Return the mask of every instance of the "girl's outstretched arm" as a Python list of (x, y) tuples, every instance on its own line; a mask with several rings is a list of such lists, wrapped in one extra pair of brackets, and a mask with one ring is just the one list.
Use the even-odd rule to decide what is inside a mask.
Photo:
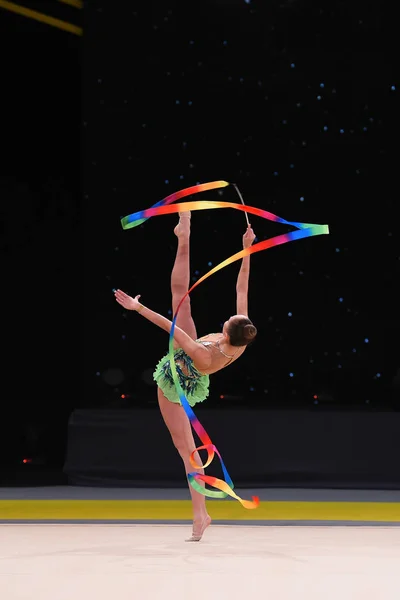
[[(237, 281), (236, 289), (237, 297), (237, 314), (248, 316), (248, 291), (250, 268), (250, 255), (243, 258)], [(243, 248), (247, 248), (251, 246), (256, 236), (250, 225), (250, 223), (243, 237)]]
[[(114, 293), (118, 303), (128, 310), (132, 310), (139, 313), (148, 320), (169, 333), (170, 333), (173, 322), (158, 313), (148, 308), (139, 302), (140, 294), (134, 298), (128, 295), (121, 290), (117, 289)], [(205, 347), (194, 340), (179, 327), (175, 327), (174, 332), (174, 339), (178, 344), (192, 359), (199, 370), (206, 369), (210, 366), (211, 358), (209, 352)]]

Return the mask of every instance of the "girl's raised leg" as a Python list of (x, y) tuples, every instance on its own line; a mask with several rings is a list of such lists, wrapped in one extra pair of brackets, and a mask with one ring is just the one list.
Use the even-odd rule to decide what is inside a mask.
[[(172, 310), (174, 316), (180, 302), (185, 295), (189, 288), (190, 278), (190, 242), (191, 212), (186, 212), (179, 215), (179, 222), (174, 231), (178, 239), (178, 246), (174, 264), (171, 275)], [(186, 297), (180, 308), (177, 319), (176, 325), (185, 331), (193, 339), (197, 339), (197, 333), (194, 321), (192, 317), (190, 298)]]

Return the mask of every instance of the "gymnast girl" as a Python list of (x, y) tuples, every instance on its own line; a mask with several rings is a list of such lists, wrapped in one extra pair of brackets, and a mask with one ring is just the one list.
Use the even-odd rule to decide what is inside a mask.
[[(231, 317), (225, 322), (221, 333), (214, 333), (198, 338), (191, 312), (190, 297), (186, 297), (179, 310), (174, 331), (174, 357), (180, 384), (190, 405), (194, 405), (205, 400), (209, 393), (209, 376), (233, 363), (243, 354), (249, 344), (254, 341), (257, 333), (256, 328), (248, 317), (248, 289), (250, 266), (250, 256), (245, 256), (242, 261), (236, 285), (237, 299), (237, 314)], [(194, 471), (189, 458), (196, 448), (190, 422), (181, 404), (172, 376), (168, 353), (158, 364), (153, 376), (158, 386), (157, 391), (160, 410), (173, 442), (184, 463), (186, 474)], [(179, 213), (179, 222), (173, 231), (178, 239), (177, 253), (171, 276), (172, 308), (174, 315), (181, 300), (189, 289), (190, 275), (190, 244), (191, 212)], [(139, 302), (140, 294), (133, 298), (118, 289), (114, 292), (116, 301), (126, 309), (135, 311), (148, 320), (169, 333), (172, 325), (171, 321), (148, 308)], [(192, 535), (187, 541), (199, 542), (211, 521), (206, 508), (205, 496), (194, 490), (189, 482), (193, 511), (193, 524)], [(243, 248), (251, 247), (256, 235), (249, 224), (243, 238)], [(192, 456), (197, 464), (201, 465), (200, 458), (197, 452)], [(204, 469), (198, 469), (198, 473), (204, 473)]]

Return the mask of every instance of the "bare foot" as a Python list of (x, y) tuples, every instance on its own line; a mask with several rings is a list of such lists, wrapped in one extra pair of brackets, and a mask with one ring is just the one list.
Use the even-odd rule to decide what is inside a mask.
[(211, 517), (207, 514), (203, 519), (195, 520), (193, 524), (193, 529), (191, 538), (185, 540), (188, 542), (198, 542), (201, 540), (204, 533), (206, 529), (211, 523)]
[(189, 236), (190, 234), (191, 217), (191, 213), (192, 212), (188, 211), (183, 213), (179, 213), (179, 222), (174, 229), (174, 231), (175, 235), (179, 238), (181, 236), (185, 235)]

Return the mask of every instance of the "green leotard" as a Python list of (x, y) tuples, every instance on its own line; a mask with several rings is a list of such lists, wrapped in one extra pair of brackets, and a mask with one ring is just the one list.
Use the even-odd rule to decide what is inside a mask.
[[(199, 372), (195, 367), (191, 358), (184, 352), (182, 348), (177, 348), (174, 352), (174, 357), (180, 384), (191, 407), (203, 401), (209, 396), (209, 375), (205, 375)], [(172, 376), (169, 355), (165, 355), (159, 362), (153, 374), (154, 379), (167, 399), (171, 402), (181, 404)]]

